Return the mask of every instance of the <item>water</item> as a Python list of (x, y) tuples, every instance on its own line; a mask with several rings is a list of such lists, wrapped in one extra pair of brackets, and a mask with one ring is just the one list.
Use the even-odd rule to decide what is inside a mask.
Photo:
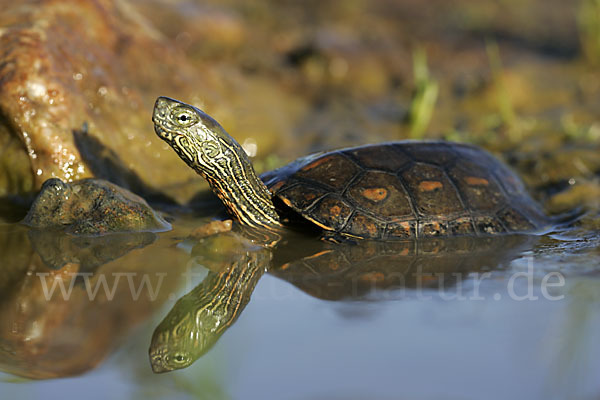
[[(36, 268), (10, 292), (3, 291), (1, 329), (0, 368), (18, 375), (2, 374), (0, 380), (2, 398), (49, 399), (82, 396), (89, 398), (206, 398), (351, 399), (355, 398), (486, 399), (526, 398), (531, 399), (594, 399), (600, 397), (600, 346), (596, 339), (600, 330), (600, 284), (597, 257), (598, 235), (591, 232), (582, 236), (569, 231), (523, 243), (513, 251), (504, 247), (503, 265), (462, 271), (457, 279), (425, 280), (420, 287), (412, 281), (365, 293), (354, 292), (357, 297), (335, 300), (321, 300), (298, 288), (275, 269), (260, 278), (245, 309), (208, 352), (186, 369), (154, 375), (147, 355), (153, 331), (179, 297), (217, 270), (207, 270), (190, 256), (191, 247), (180, 243), (185, 226), (174, 231), (160, 235), (151, 245), (136, 248), (97, 268), (94, 276), (106, 275), (108, 287), (117, 286), (111, 300), (100, 290), (93, 302), (86, 298), (86, 280), (74, 286), (72, 299), (62, 302), (59, 295), (45, 302), (39, 272), (54, 273), (34, 254), (31, 259)], [(140, 288), (142, 271), (149, 275), (149, 283), (155, 290), (162, 275), (162, 282), (153, 299), (146, 286), (137, 300), (132, 299), (131, 287)], [(57, 379), (27, 379), (16, 376), (34, 374), (81, 375)], [(24, 232), (13, 225), (5, 226), (3, 232)], [(88, 285), (93, 288), (97, 281), (90, 275)]]

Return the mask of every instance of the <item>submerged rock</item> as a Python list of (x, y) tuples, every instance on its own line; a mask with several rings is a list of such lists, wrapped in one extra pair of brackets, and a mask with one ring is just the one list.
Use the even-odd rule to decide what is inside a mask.
[[(0, 371), (32, 379), (43, 379), (77, 375), (93, 369), (112, 352), (166, 301), (184, 282), (189, 255), (172, 245), (171, 232), (161, 244), (157, 234), (150, 232), (126, 232), (95, 236), (77, 236), (53, 229), (33, 229), (20, 224), (0, 224)], [(47, 210), (58, 216), (61, 210), (71, 208), (76, 210), (91, 202), (73, 201), (77, 187), (86, 183), (91, 187), (94, 179), (70, 185), (51, 179), (47, 186), (59, 193), (47, 193)], [(99, 209), (109, 205), (107, 199), (111, 197), (121, 199), (132, 195), (119, 188), (113, 194), (114, 185), (101, 181), (101, 185), (87, 191), (100, 193)], [(70, 206), (54, 199), (64, 197), (68, 192), (70, 197)], [(50, 207), (51, 200), (55, 202), (55, 208)]]
[(28, 233), (30, 243), (42, 262), (49, 268), (55, 270), (60, 269), (70, 264), (75, 264), (79, 266), (78, 272), (93, 272), (99, 267), (109, 262), (120, 258), (134, 249), (141, 249), (155, 242), (157, 235), (151, 232), (130, 232), (99, 236), (74, 236), (60, 232), (45, 230), (32, 229)]
[(64, 229), (68, 233), (79, 235), (102, 234), (112, 232), (166, 231), (170, 229), (170, 224), (160, 216), (140, 197), (120, 187), (109, 182), (97, 179), (85, 179), (72, 184), (65, 183), (59, 179), (53, 178), (45, 182), (40, 193), (34, 202), (23, 223), (34, 228)]
[[(47, 260), (52, 255), (37, 252), (52, 251), (50, 241), (44, 249), (38, 238), (27, 234), (26, 227), (13, 225), (10, 230), (0, 228), (0, 251), (3, 257), (0, 272), (0, 371), (32, 379), (43, 379), (77, 375), (93, 369), (108, 356), (148, 318), (162, 306), (184, 281), (184, 274), (189, 256), (174, 246), (153, 243), (141, 251), (132, 251), (121, 255), (125, 250), (124, 246), (134, 246), (141, 234), (129, 235), (135, 238), (125, 238), (125, 234), (90, 238), (72, 237), (70, 242), (62, 235), (57, 235), (60, 247), (54, 252), (65, 251), (59, 260)], [(119, 253), (106, 257), (109, 250), (102, 245), (114, 246), (113, 252)], [(93, 266), (99, 261), (109, 261), (102, 266)], [(59, 269), (55, 267), (64, 261), (69, 261)]]
[(33, 250), (28, 237), (28, 228), (17, 224), (9, 225), (0, 224), (0, 254), (2, 254), (2, 262), (0, 265), (0, 292), (2, 296), (7, 295), (19, 287), (32, 261), (33, 255)]

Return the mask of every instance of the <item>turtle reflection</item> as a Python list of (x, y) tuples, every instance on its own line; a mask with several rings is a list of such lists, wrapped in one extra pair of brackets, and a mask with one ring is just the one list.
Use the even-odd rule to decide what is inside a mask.
[(212, 272), (193, 290), (178, 300), (172, 309), (155, 330), (150, 350), (151, 365), (154, 372), (159, 373), (187, 367), (214, 345), (225, 330), (232, 325), (250, 300), (251, 294), (269, 262), (271, 254), (268, 249), (254, 249), (238, 254), (236, 261), (219, 273)]
[[(231, 245), (223, 258), (205, 256), (207, 252), (214, 255), (216, 247), (213, 240), (196, 245), (193, 254), (204, 256), (202, 262), (210, 269), (208, 276), (193, 290), (181, 298), (155, 330), (150, 347), (150, 360), (154, 372), (165, 372), (187, 367), (208, 351), (235, 321), (249, 301), (253, 290), (265, 270), (276, 277), (289, 282), (310, 295), (322, 299), (337, 301), (362, 299), (368, 296), (370, 300), (384, 300), (392, 289), (443, 288), (447, 290), (460, 278), (474, 272), (502, 268), (536, 238), (529, 236), (465, 237), (390, 242), (370, 241), (336, 244), (316, 241), (312, 238), (302, 238), (294, 234), (283, 239), (275, 249), (256, 247), (235, 253)], [(231, 242), (233, 232), (224, 239)]]

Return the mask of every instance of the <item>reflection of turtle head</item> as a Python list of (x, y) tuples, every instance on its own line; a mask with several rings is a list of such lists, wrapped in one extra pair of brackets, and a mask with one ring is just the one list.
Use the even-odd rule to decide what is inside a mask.
[(149, 352), (153, 371), (159, 373), (187, 367), (211, 348), (225, 331), (232, 325), (248, 303), (255, 286), (262, 275), (270, 258), (270, 250), (258, 250), (244, 253), (227, 268), (218, 273), (212, 272), (195, 288), (176, 302), (172, 309), (155, 330)]
[(215, 305), (210, 303), (203, 305), (196, 304), (196, 310), (189, 300), (194, 300), (185, 295), (175, 306), (154, 332), (150, 348), (150, 359), (153, 371), (157, 373), (166, 372), (187, 367), (211, 348), (223, 332), (219, 327), (222, 322), (222, 315), (210, 308)]

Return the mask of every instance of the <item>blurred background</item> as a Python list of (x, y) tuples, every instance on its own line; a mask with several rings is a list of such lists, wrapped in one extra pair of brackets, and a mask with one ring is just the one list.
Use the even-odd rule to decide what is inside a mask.
[[(47, 178), (55, 176), (68, 181), (90, 176), (105, 178), (148, 197), (157, 191), (166, 192), (178, 203), (187, 203), (205, 184), (154, 136), (149, 117), (155, 97), (163, 94), (199, 106), (217, 119), (254, 157), (261, 172), (313, 151), (389, 140), (441, 138), (477, 143), (499, 154), (521, 173), (543, 202), (569, 186), (569, 178), (587, 186), (545, 204), (554, 213), (597, 198), (598, 190), (589, 181), (600, 168), (598, 153), (600, 88), (600, 6), (596, 0), (450, 1), (375, 0), (319, 1), (182, 1), (178, 0), (84, 1), (2, 1), (0, 83), (0, 197), (14, 200), (32, 195)], [(88, 140), (78, 140), (72, 133), (85, 125)]]
[[(597, 341), (600, 325), (598, 255), (600, 237), (600, 0), (260, 0), (0, 0), (0, 370), (0, 398), (110, 398), (471, 399), (600, 399), (600, 350)], [(269, 274), (262, 278), (244, 314), (207, 355), (185, 371), (154, 376), (146, 355), (154, 328), (184, 290), (179, 273), (190, 267), (190, 256), (173, 244), (216, 211), (200, 193), (208, 187), (154, 132), (150, 116), (156, 96), (169, 96), (202, 108), (242, 144), (261, 173), (314, 151), (403, 139), (442, 139), (473, 143), (492, 151), (522, 176), (529, 190), (551, 215), (577, 214), (579, 218), (570, 231), (547, 236), (514, 256), (482, 289), (484, 301), (447, 301), (438, 294), (426, 301), (408, 290), (368, 300), (322, 301)], [(158, 237), (128, 237), (115, 252), (115, 242), (94, 244), (36, 236), (14, 222), (21, 220), (44, 181), (54, 176), (68, 183), (91, 176), (106, 179), (143, 197), (155, 207), (178, 211), (169, 219), (175, 231)], [(124, 283), (116, 290), (116, 301), (88, 301), (81, 290), (72, 302), (43, 301), (41, 283), (32, 277), (37, 270), (57, 278), (87, 263), (109, 274), (143, 270), (155, 277), (169, 273), (157, 300), (132, 302)], [(560, 271), (568, 281), (558, 292), (565, 301), (516, 302), (504, 296), (509, 275), (527, 270), (530, 259), (536, 267), (536, 285), (546, 273)], [(63, 256), (71, 260), (58, 271), (52, 263)], [(464, 290), (475, 290), (467, 279)]]

